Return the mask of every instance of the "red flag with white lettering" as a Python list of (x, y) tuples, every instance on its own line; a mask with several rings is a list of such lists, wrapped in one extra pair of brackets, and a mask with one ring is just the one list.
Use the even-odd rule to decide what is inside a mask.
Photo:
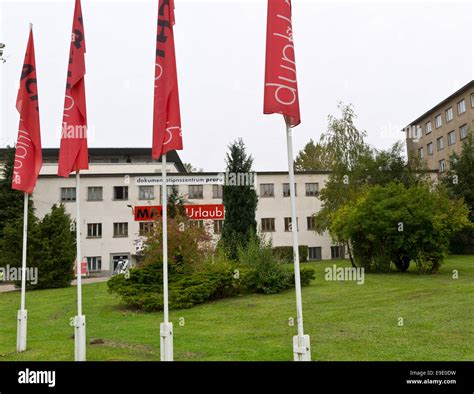
[(294, 45), (292, 26), (291, 0), (268, 0), (267, 31), (266, 56), (265, 82), (264, 97), (264, 114), (271, 114), (276, 113), (283, 114), (292, 127), (296, 126), (301, 123), (300, 116)]
[(88, 169), (87, 121), (86, 107), (85, 86), (84, 76), (86, 72), (85, 67), (85, 55), (86, 49), (82, 13), (80, 0), (76, 0), (75, 7), (71, 39), (69, 61), (62, 127), (58, 169), (58, 175), (64, 177), (68, 177), (70, 173), (82, 169)]
[(33, 32), (31, 28), (22, 71), (16, 104), (16, 108), (20, 114), (20, 119), (12, 181), (12, 188), (18, 190), (31, 194), (33, 192), (42, 164), (42, 156), (38, 94), (34, 44)]
[(175, 23), (174, 14), (174, 0), (159, 0), (159, 4), (157, 28), (155, 71), (154, 105), (153, 130), (152, 159), (159, 159), (161, 155), (172, 150), (183, 150), (181, 128), (180, 111), (174, 41), (173, 28)]

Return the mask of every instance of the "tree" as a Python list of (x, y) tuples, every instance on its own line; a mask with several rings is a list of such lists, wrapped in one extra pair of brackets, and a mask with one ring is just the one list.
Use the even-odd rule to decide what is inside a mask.
[(200, 169), (195, 168), (191, 163), (183, 163), (184, 166), (187, 172), (194, 173), (199, 172), (203, 172), (203, 170), (202, 168)]
[(474, 224), (474, 137), (472, 133), (469, 133), (462, 146), (462, 150), (460, 154), (454, 152), (450, 157), (449, 163), (450, 161), (449, 169), (445, 177), (443, 177), (443, 183), (449, 191), (451, 196), (459, 198), (463, 198), (470, 209), (470, 221)]
[(442, 178), (442, 182), (446, 187), (453, 198), (462, 198), (470, 209), (469, 215), (470, 225), (460, 231), (451, 238), (451, 251), (454, 253), (474, 253), (474, 137), (471, 131), (468, 136), (464, 141), (462, 147), (462, 151), (460, 154), (454, 153), (450, 156), (450, 161), (449, 169), (446, 175)]
[[(11, 147), (7, 147), (5, 161), (0, 178), (0, 240), (3, 236), (4, 228), (8, 223), (18, 220), (23, 221), (24, 199), (24, 195), (22, 192), (12, 189), (12, 179), (14, 167), (15, 153), (15, 149)], [(30, 217), (34, 210), (33, 202), (30, 197), (29, 204)]]
[(73, 268), (76, 255), (76, 244), (74, 227), (74, 223), (69, 214), (67, 214), (63, 203), (58, 206), (54, 204), (51, 209), (50, 213), (46, 214), (39, 224), (38, 228), (40, 245), (39, 255), (33, 265), (38, 267), (38, 284), (34, 287), (38, 289), (68, 287), (75, 276)]
[(331, 115), (328, 116), (328, 128), (327, 132), (322, 134), (320, 142), (324, 147), (323, 151), (324, 155), (323, 160), (324, 163), (330, 163), (333, 171), (338, 170), (346, 173), (353, 168), (359, 157), (367, 152), (369, 146), (363, 141), (367, 134), (365, 131), (360, 130), (355, 126), (354, 122), (357, 117), (351, 104), (346, 105), (341, 102), (337, 106), (341, 113), (341, 117), (337, 118)]
[(324, 159), (326, 156), (324, 152), (324, 146), (320, 142), (316, 143), (311, 139), (305, 146), (304, 149), (299, 152), (296, 158), (294, 165), (296, 171), (313, 171), (328, 170), (330, 166), (329, 163), (324, 163)]
[[(27, 268), (38, 268), (38, 280), (37, 284), (27, 283), (28, 287), (32, 289), (41, 289), (67, 287), (74, 278), (73, 266), (76, 254), (75, 239), (75, 234), (72, 230), (73, 222), (70, 215), (66, 213), (64, 205), (53, 205), (50, 212), (40, 221), (31, 213), (29, 217)], [(23, 224), (21, 219), (7, 223), (4, 230), (4, 237), (0, 242), (2, 253), (0, 257), (0, 265), (9, 265), (20, 267), (22, 263), (22, 232)]]
[[(225, 219), (222, 231), (221, 242), (228, 255), (231, 259), (237, 259), (238, 247), (246, 247), (251, 235), (256, 233), (257, 224), (255, 218), (255, 214), (258, 200), (257, 195), (252, 185), (224, 185), (223, 190), (223, 202), (225, 209)], [(248, 155), (243, 141), (240, 139), (228, 145), (229, 151), (226, 156), (227, 172), (235, 174), (250, 174), (252, 170), (253, 159), (251, 155)]]
[[(325, 163), (330, 163), (329, 169), (331, 170), (328, 181), (320, 193), (320, 198), (324, 207), (316, 214), (316, 232), (321, 234), (328, 230), (331, 224), (331, 218), (333, 214), (346, 204), (356, 201), (366, 187), (372, 185), (385, 185), (393, 181), (402, 183), (406, 185), (416, 184), (426, 176), (418, 173), (421, 168), (418, 161), (407, 162), (402, 155), (403, 144), (399, 142), (395, 144), (388, 150), (380, 151), (370, 147), (364, 140), (366, 133), (358, 130), (354, 123), (356, 116), (351, 105), (338, 104), (343, 114), (340, 119), (329, 115), (328, 133), (323, 134), (321, 139), (326, 157), (324, 159)], [(353, 266), (355, 266), (350, 240), (339, 237), (339, 242), (345, 246)]]
[(186, 201), (183, 196), (179, 195), (179, 191), (172, 187), (172, 191), (168, 198), (168, 217), (175, 220), (178, 216), (182, 218), (186, 217), (186, 211), (184, 205)]
[(461, 201), (450, 198), (445, 188), (432, 189), (429, 184), (422, 183), (408, 187), (400, 183), (392, 182), (383, 186), (377, 185), (366, 188), (356, 201), (346, 204), (331, 215), (330, 233), (334, 240), (349, 240), (352, 247), (355, 264), (369, 270), (388, 271), (392, 261), (402, 270), (408, 269), (406, 262), (416, 261), (420, 272), (437, 272), (449, 247), (449, 239), (453, 234), (468, 223), (468, 209)]

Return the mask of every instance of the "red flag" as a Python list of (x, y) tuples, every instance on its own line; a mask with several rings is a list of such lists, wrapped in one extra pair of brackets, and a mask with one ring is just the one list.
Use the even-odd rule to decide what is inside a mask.
[(299, 105), (294, 45), (292, 27), (291, 0), (268, 0), (268, 6), (267, 27), (266, 62), (264, 99), (264, 114), (269, 114), (278, 113), (282, 114), (289, 120), (291, 127), (297, 126), (301, 122)]
[(16, 147), (15, 158), (12, 182), (12, 188), (32, 194), (42, 165), (42, 156), (38, 94), (33, 33), (31, 28), (20, 81), (20, 85), (17, 98), (16, 107), (20, 115), (20, 119), (18, 135)]
[(88, 169), (87, 123), (85, 88), (84, 75), (85, 77), (85, 54), (86, 50), (81, 5), (80, 0), (76, 0), (72, 31), (67, 79), (60, 148), (58, 168), (58, 175), (64, 177), (68, 177), (71, 172), (83, 169)]
[(174, 13), (174, 0), (159, 0), (159, 5), (157, 31), (155, 73), (154, 108), (152, 158), (157, 160), (162, 155), (171, 150), (183, 150), (181, 126), (179, 100), (174, 41), (173, 26), (175, 24)]

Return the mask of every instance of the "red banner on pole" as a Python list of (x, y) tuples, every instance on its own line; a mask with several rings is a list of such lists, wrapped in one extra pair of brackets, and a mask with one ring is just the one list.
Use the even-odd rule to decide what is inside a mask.
[(294, 46), (292, 24), (291, 0), (268, 0), (267, 31), (266, 58), (264, 100), (264, 114), (269, 114), (278, 113), (284, 115), (289, 121), (291, 127), (297, 126), (301, 122), (300, 115)]
[(16, 104), (16, 108), (20, 114), (20, 118), (12, 181), (12, 188), (18, 190), (32, 194), (42, 165), (42, 156), (38, 94), (36, 68), (34, 44), (33, 32), (31, 27), (21, 76), (20, 83)]
[[(205, 205), (186, 205), (184, 206), (187, 218), (193, 220), (200, 220), (213, 219), (217, 220), (224, 219), (224, 204), (207, 204)], [(135, 221), (151, 221), (155, 219), (160, 219), (162, 216), (162, 205), (156, 206), (136, 206), (134, 209), (134, 217)]]
[(162, 155), (171, 150), (183, 150), (178, 88), (173, 27), (175, 23), (174, 12), (174, 0), (159, 0), (159, 6), (157, 28), (155, 71), (154, 106), (152, 158), (157, 160)]
[(86, 72), (85, 67), (85, 58), (86, 48), (82, 13), (80, 0), (76, 0), (75, 7), (71, 39), (69, 60), (63, 118), (59, 158), (58, 169), (58, 175), (64, 177), (68, 177), (70, 173), (82, 169), (88, 169), (87, 121), (86, 107), (85, 84), (84, 77)]

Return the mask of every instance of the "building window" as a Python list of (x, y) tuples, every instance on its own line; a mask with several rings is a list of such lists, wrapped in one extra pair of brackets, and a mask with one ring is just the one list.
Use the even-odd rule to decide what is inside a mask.
[(128, 223), (126, 222), (118, 222), (120, 223), (115, 223), (113, 224), (114, 230), (113, 235), (114, 233), (114, 237), (128, 237)]
[[(291, 223), (292, 223), (291, 217), (285, 217), (284, 220), (284, 226), (285, 232), (287, 232), (292, 231), (292, 227)], [(296, 218), (296, 223), (297, 229), (295, 230), (299, 231), (298, 220), (298, 218)]]
[(100, 223), (91, 223), (87, 224), (87, 237), (90, 238), (101, 238), (102, 236), (102, 224)]
[(459, 130), (460, 130), (460, 139), (463, 139), (467, 137), (468, 135), (468, 128), (467, 124), (465, 124), (461, 126)]
[(437, 140), (437, 150), (440, 151), (444, 149), (444, 141), (443, 137), (439, 137)]
[(213, 224), (214, 230), (214, 234), (221, 234), (222, 232), (224, 220), (221, 220), (217, 219), (212, 222), (214, 222)]
[(470, 95), (471, 103), (471, 107), (473, 107), (474, 109), (474, 93), (471, 93)]
[(440, 173), (444, 173), (446, 170), (446, 163), (444, 159), (440, 160), (439, 159), (438, 165), (438, 169)]
[(61, 202), (72, 202), (76, 201), (76, 188), (74, 187), (64, 187), (66, 188), (61, 188)]
[(432, 132), (432, 122), (430, 121), (425, 124), (425, 134), (428, 134)]
[(317, 260), (322, 260), (322, 248), (320, 247), (309, 247), (308, 250), (308, 260), (312, 261)]
[(424, 156), (423, 147), (422, 147), (418, 149), (418, 157), (421, 159), (423, 159)]
[(456, 132), (453, 131), (449, 132), (447, 136), (448, 146), (452, 145), (456, 142), (455, 133)]
[[(169, 199), (169, 196), (174, 194), (177, 195), (179, 194), (179, 186), (177, 185), (167, 185), (167, 196)], [(160, 201), (162, 201), (162, 186), (160, 186)]]
[(88, 201), (102, 201), (103, 197), (103, 188), (101, 187), (88, 187)]
[(431, 142), (427, 144), (427, 155), (433, 155), (433, 143)]
[(142, 200), (150, 200), (154, 199), (154, 186), (139, 186), (139, 199)]
[(319, 193), (319, 184), (317, 183), (306, 183), (305, 186), (305, 192), (306, 196), (317, 196)]
[(262, 218), (261, 221), (261, 231), (264, 232), (274, 232), (275, 230), (275, 219), (273, 218)]
[(223, 197), (223, 186), (221, 185), (213, 185), (213, 198), (216, 199), (222, 199)]
[(316, 218), (313, 216), (309, 216), (311, 217), (307, 217), (307, 229), (308, 231), (312, 231), (315, 230), (316, 224)]
[(87, 263), (89, 272), (100, 271), (102, 270), (101, 263), (101, 256), (96, 256), (92, 257), (87, 257)]
[(466, 104), (464, 99), (463, 99), (457, 103), (458, 115), (460, 115), (466, 112)]
[(154, 222), (140, 222), (139, 225), (139, 236), (146, 236), (150, 234), (153, 231), (154, 227)]
[(274, 197), (274, 184), (261, 184), (260, 187), (260, 197)]
[(114, 189), (114, 200), (128, 200), (128, 186), (115, 186)]
[(445, 111), (446, 117), (446, 122), (449, 122), (453, 120), (453, 110), (451, 106), (450, 108), (449, 108)]
[[(290, 184), (288, 183), (283, 183), (283, 197), (290, 197)], [(297, 195), (297, 185), (295, 182), (295, 198)]]
[(344, 258), (345, 254), (345, 250), (344, 246), (331, 246), (331, 259), (339, 259)]
[(442, 119), (441, 114), (438, 114), (435, 118), (435, 126), (436, 128), (440, 128), (442, 125)]
[(189, 199), (203, 199), (203, 185), (190, 185), (188, 191)]

